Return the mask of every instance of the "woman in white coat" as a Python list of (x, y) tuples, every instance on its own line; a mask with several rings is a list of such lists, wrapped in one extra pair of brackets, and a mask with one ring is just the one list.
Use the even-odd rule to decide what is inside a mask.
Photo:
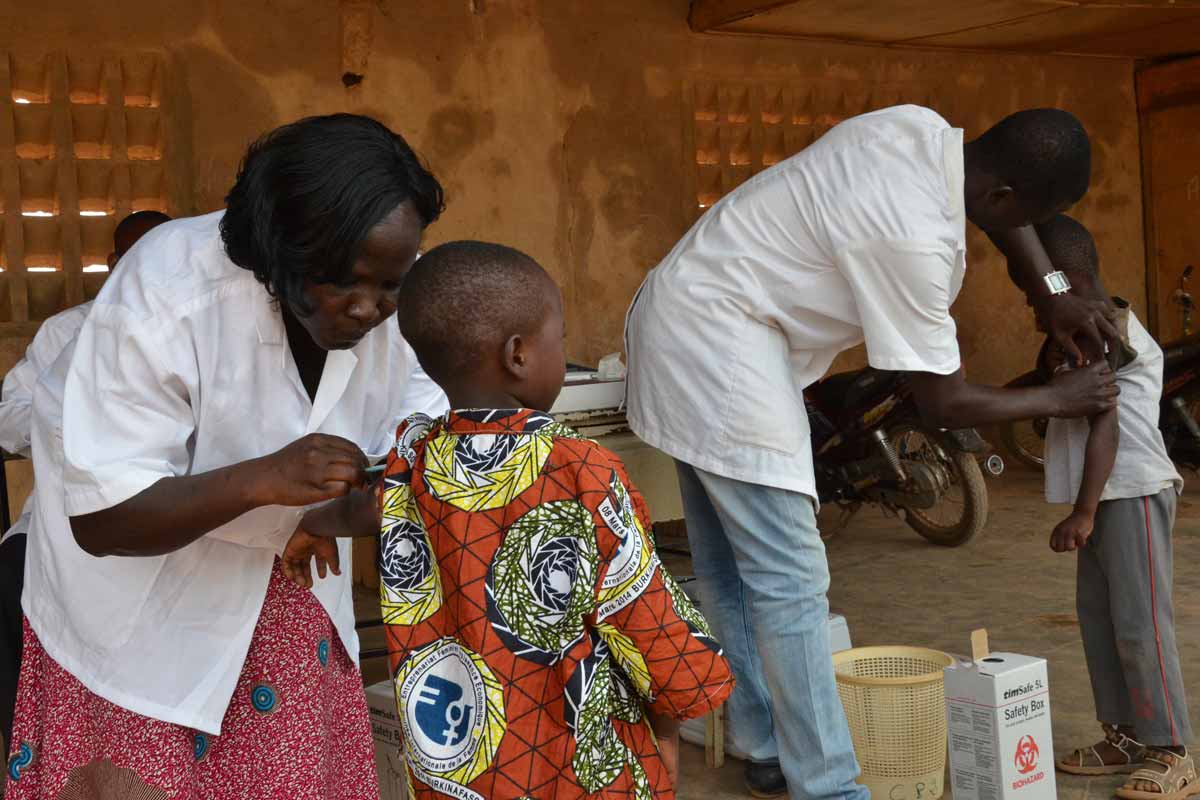
[(163, 224), (134, 247), (100, 293), (68, 359), (46, 374), (35, 416), (34, 460), (43, 493), (29, 555), (25, 651), (8, 773), (10, 800), (83, 796), (105, 798), (368, 798), (377, 796), (371, 733), (358, 667), (351, 588), (347, 575), (329, 575), (309, 592), (284, 579), (277, 557), (305, 507), (340, 495), (363, 480), (370, 457), (385, 454), (398, 421), (410, 413), (444, 411), (445, 397), (421, 372), (393, 317), (401, 282), (416, 258), (423, 231), (443, 210), (442, 189), (400, 136), (368, 117), (334, 114), (286, 125), (251, 145), (223, 212)]

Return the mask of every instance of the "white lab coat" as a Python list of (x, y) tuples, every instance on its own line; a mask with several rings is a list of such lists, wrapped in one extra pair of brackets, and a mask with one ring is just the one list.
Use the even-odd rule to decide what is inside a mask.
[[(105, 285), (79, 335), (68, 367), (62, 371), (61, 488), (58, 505), (40, 502), (30, 542), (24, 610), (47, 653), (97, 695), (140, 714), (216, 734), (241, 671), (266, 591), (270, 571), (304, 509), (269, 506), (251, 511), (177, 551), (159, 557), (91, 557), (75, 544), (67, 518), (115, 506), (164, 477), (198, 473), (272, 453), (312, 431), (343, 436), (377, 457), (388, 452), (398, 423), (412, 412), (443, 413), (446, 396), (420, 370), (394, 319), (384, 321), (351, 350), (329, 352), (315, 400), (310, 402), (292, 358), (280, 312), (261, 284), (226, 258), (218, 232), (220, 213), (163, 224), (144, 237)], [(332, 619), (350, 656), (357, 659), (348, 540), (339, 540), (343, 576), (320, 580), (312, 590)], [(34, 452), (41, 489), (54, 470), (55, 402), (36, 406), (35, 426), (46, 438), (44, 466)]]
[(632, 429), (647, 443), (688, 464), (725, 477), (817, 496), (803, 390), (822, 376), (839, 353), (865, 340), (870, 364), (881, 369), (951, 374), (961, 366), (951, 306), (961, 287), (965, 268), (963, 135), (930, 109), (904, 105), (846, 120), (802, 152), (757, 175), (716, 203), (647, 277), (628, 315), (626, 340), (629, 359), (628, 416)]

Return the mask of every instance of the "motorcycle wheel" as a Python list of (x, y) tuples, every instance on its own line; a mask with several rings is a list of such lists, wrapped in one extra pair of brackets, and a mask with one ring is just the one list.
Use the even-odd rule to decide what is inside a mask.
[(924, 462), (945, 469), (950, 479), (950, 486), (933, 507), (925, 509), (904, 509), (905, 523), (931, 543), (947, 547), (961, 546), (979, 534), (986, 524), (988, 513), (988, 497), (986, 483), (979, 464), (972, 454), (945, 447), (938, 441), (941, 437), (914, 426), (904, 426), (893, 431), (890, 438), (901, 460)]
[(1020, 462), (1031, 468), (1038, 470), (1044, 470), (1044, 452), (1045, 420), (1025, 420), (1006, 423), (1001, 426), (1001, 438), (1006, 450)]

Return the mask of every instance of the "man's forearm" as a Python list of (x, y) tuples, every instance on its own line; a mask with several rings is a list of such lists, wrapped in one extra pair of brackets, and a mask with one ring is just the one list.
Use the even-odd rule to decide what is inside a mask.
[(1019, 288), (1026, 286), (1035, 287), (1040, 290), (1045, 289), (1043, 277), (1055, 269), (1033, 225), (1025, 227), (986, 232), (993, 243), (1007, 259), (1010, 276)]
[(1091, 418), (1089, 435), (1085, 451), (1085, 459), (1080, 488), (1075, 503), (1075, 511), (1094, 514), (1100, 502), (1103, 492), (1113, 468), (1119, 440), (1118, 412), (1116, 408)]
[(1056, 416), (1060, 410), (1056, 395), (1045, 385), (1008, 389), (968, 383), (964, 380), (956, 384), (952, 392), (938, 392), (936, 388), (926, 386), (930, 381), (925, 376), (937, 379), (944, 376), (931, 376), (927, 373), (913, 373), (912, 382), (919, 410), (925, 423), (942, 428), (957, 429), (1017, 420)]
[(1042, 417), (1090, 417), (1115, 408), (1119, 391), (1113, 381), (1113, 376), (1106, 363), (1101, 361), (1083, 369), (1069, 371), (1056, 376), (1048, 385), (1019, 388), (1001, 388), (967, 383), (961, 370), (948, 375), (928, 373), (910, 373), (910, 383), (916, 404), (925, 424), (946, 428), (963, 428), (986, 424)]

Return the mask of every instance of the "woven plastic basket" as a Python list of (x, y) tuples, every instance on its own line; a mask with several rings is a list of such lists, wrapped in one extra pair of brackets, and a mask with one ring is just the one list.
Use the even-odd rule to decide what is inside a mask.
[(875, 797), (936, 799), (942, 796), (947, 750), (947, 735), (943, 670), (953, 662), (951, 657), (939, 651), (915, 647), (887, 646), (855, 648), (835, 653), (833, 657), (838, 689), (862, 772), (859, 782), (867, 786)]

